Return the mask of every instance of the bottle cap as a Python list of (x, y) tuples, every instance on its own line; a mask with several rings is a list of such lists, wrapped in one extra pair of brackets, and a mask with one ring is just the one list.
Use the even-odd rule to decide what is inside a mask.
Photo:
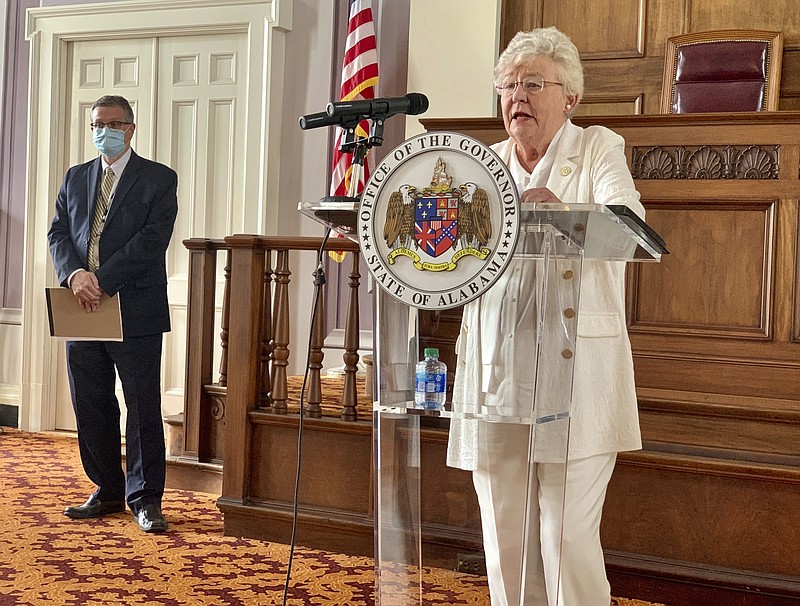
[(424, 357), (437, 357), (437, 359), (439, 355), (439, 351), (438, 348), (425, 348), (424, 351)]

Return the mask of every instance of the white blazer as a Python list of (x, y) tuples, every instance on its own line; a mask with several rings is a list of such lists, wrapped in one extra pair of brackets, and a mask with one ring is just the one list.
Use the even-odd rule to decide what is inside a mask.
[[(640, 449), (641, 443), (631, 350), (625, 324), (624, 262), (583, 261), (573, 381), (572, 416), (570, 424), (569, 459), (577, 459), (604, 453)], [(564, 203), (624, 204), (643, 217), (644, 211), (626, 163), (623, 138), (605, 127), (593, 126), (583, 129), (567, 121), (556, 143), (554, 162), (545, 186)], [(491, 377), (506, 376), (508, 371), (494, 367), (499, 340), (507, 336), (499, 332), (501, 308), (507, 308), (506, 304), (487, 306), (485, 295), (465, 306), (456, 351), (458, 358), (453, 396), (454, 406), (465, 402), (470, 410), (482, 405), (493, 387)], [(481, 422), (453, 418), (451, 422), (448, 450), (448, 465), (468, 470), (476, 470), (479, 454), (477, 447)], [(515, 144), (509, 139), (492, 147), (508, 165)], [(504, 280), (514, 279), (504, 275), (492, 289), (502, 288)], [(516, 183), (521, 192), (529, 188), (528, 183)]]

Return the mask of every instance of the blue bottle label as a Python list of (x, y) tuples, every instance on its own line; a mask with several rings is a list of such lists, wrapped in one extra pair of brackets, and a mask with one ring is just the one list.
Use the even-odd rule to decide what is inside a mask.
[(416, 392), (433, 393), (444, 393), (446, 389), (446, 375), (443, 373), (421, 372), (416, 375)]

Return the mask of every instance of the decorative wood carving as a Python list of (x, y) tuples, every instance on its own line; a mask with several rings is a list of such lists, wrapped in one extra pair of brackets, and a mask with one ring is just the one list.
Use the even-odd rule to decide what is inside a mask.
[(228, 351), (229, 319), (230, 291), (231, 252), (227, 250), (226, 260), (226, 264), (224, 268), (224, 284), (223, 303), (221, 323), (221, 331), (220, 335), (221, 343), (220, 374), (218, 382), (220, 386), (227, 386), (227, 355)]
[(207, 463), (220, 456), (220, 451), (216, 449), (213, 437), (215, 433), (215, 417), (205, 386), (213, 381), (213, 374), (215, 310), (215, 297), (217, 266), (217, 253), (225, 244), (220, 240), (190, 239), (183, 241), (190, 255), (188, 282), (186, 368), (184, 396), (185, 402), (192, 404), (184, 408), (183, 443), (182, 459)]
[(352, 270), (349, 276), (349, 295), (344, 345), (345, 351), (343, 358), (345, 365), (345, 383), (343, 393), (343, 402), (342, 419), (348, 421), (355, 421), (358, 417), (356, 406), (357, 402), (356, 371), (359, 357), (358, 352), (358, 339), (360, 326), (359, 322), (358, 295), (358, 290), (360, 282), (359, 263), (360, 254), (353, 253)]
[(289, 352), (289, 328), (290, 324), (289, 285), (291, 273), (289, 269), (289, 250), (277, 250), (276, 267), (276, 281), (273, 324), (274, 334), (272, 356), (272, 390), (271, 395), (272, 411), (279, 414), (286, 414), (287, 410), (286, 368), (288, 364)]
[(738, 146), (716, 146), (704, 145), (695, 147), (675, 146), (633, 147), (631, 151), (632, 155), (632, 176), (636, 179), (779, 179), (780, 146), (749, 145), (745, 147)]
[(323, 350), (325, 335), (325, 298), (322, 291), (322, 285), (315, 284), (314, 291), (315, 301), (313, 305), (313, 330), (310, 341), (310, 350), (308, 356), (308, 384), (306, 401), (307, 403), (307, 415), (312, 418), (322, 418), (321, 404), (322, 400), (322, 392), (320, 378), (320, 373), (323, 366), (324, 354)]
[(259, 383), (259, 408), (269, 408), (273, 405), (271, 399), (272, 385), (272, 375), (270, 367), (273, 351), (273, 328), (272, 303), (273, 294), (272, 285), (274, 278), (274, 271), (272, 267), (272, 251), (268, 250), (265, 253), (265, 267), (263, 279), (263, 293), (262, 298), (263, 312), (261, 316), (261, 337)]
[(225, 399), (219, 395), (211, 395), (210, 399), (211, 403), (210, 409), (211, 417), (216, 421), (220, 421), (224, 420), (225, 414)]

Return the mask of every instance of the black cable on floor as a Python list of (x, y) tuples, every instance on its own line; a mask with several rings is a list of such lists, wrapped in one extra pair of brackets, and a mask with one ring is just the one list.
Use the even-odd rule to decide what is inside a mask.
[(307, 347), (307, 356), (300, 397), (300, 413), (298, 429), (298, 439), (295, 488), (293, 502), (293, 515), (289, 557), (283, 595), (283, 606), (286, 606), (290, 581), (295, 545), (298, 516), (298, 506), (301, 471), (303, 426), (306, 388), (309, 371), (311, 349), (315, 326), (316, 312), (323, 288), (326, 281), (323, 263), (325, 246), (331, 234), (331, 229), (327, 228), (321, 244), (318, 251), (317, 266), (314, 273), (314, 279), (315, 291), (312, 308), (308, 342)]

